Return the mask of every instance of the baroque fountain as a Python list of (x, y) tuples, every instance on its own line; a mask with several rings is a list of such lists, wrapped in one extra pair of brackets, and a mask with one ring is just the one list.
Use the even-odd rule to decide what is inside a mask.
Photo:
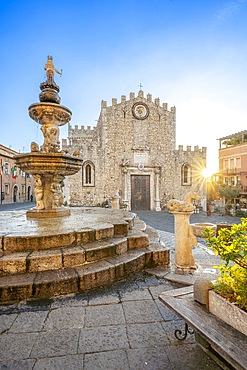
[(59, 137), (59, 127), (68, 123), (71, 119), (72, 113), (68, 108), (60, 104), (59, 87), (54, 80), (54, 72), (61, 74), (54, 66), (53, 57), (49, 56), (47, 62), (44, 68), (46, 72), (47, 80), (40, 84), (41, 92), (39, 96), (40, 102), (30, 105), (29, 110), (30, 117), (41, 125), (41, 130), (44, 136), (44, 144), (39, 148), (38, 144), (34, 142), (31, 143), (31, 153), (17, 155), (15, 158), (17, 166), (27, 173), (33, 175), (35, 182), (35, 187), (34, 191), (37, 205), (31, 210), (27, 212), (27, 217), (34, 218), (68, 216), (70, 213), (70, 209), (63, 206), (63, 194), (64, 180), (65, 176), (72, 175), (79, 171), (83, 161), (77, 157), (69, 155), (59, 150), (60, 146)]
[(54, 66), (52, 57), (49, 55), (45, 68), (47, 80), (40, 84), (41, 92), (39, 96), (40, 102), (30, 105), (29, 110), (30, 117), (41, 125), (44, 141), (40, 148), (37, 143), (31, 142), (31, 153), (20, 154), (15, 157), (17, 166), (34, 177), (35, 181), (34, 193), (36, 198), (36, 206), (32, 209), (27, 211), (0, 211), (0, 302), (10, 302), (28, 299), (46, 298), (85, 291), (110, 284), (129, 275), (142, 270), (147, 267), (161, 265), (167, 266), (169, 262), (169, 249), (164, 245), (160, 243), (158, 233), (146, 226), (144, 222), (136, 218), (134, 214), (126, 210), (82, 207), (75, 207), (71, 208), (63, 206), (63, 190), (65, 177), (76, 173), (82, 168), (82, 160), (75, 155), (71, 155), (60, 150), (59, 135), (59, 127), (69, 122), (72, 114), (68, 108), (60, 104), (59, 89), (54, 80), (54, 72), (61, 73)]

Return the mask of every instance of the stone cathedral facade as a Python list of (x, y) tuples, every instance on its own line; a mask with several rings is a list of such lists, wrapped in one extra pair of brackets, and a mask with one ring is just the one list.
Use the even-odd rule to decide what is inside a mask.
[(182, 144), (176, 149), (176, 107), (168, 108), (167, 103), (160, 104), (159, 97), (153, 100), (151, 93), (144, 97), (144, 93), (141, 89), (138, 94), (130, 93), (129, 99), (122, 95), (120, 103), (114, 98), (110, 107), (106, 101), (102, 101), (100, 113), (96, 128), (72, 126), (68, 126), (68, 139), (62, 139), (62, 149), (72, 154), (79, 155), (83, 160), (82, 170), (67, 179), (65, 185), (65, 196), (69, 205), (96, 206), (119, 205), (130, 210), (154, 210), (158, 211), (165, 208), (167, 201), (173, 198), (182, 200), (188, 191), (195, 191), (200, 195), (203, 203), (205, 196), (205, 185), (201, 173), (206, 164), (206, 148), (199, 149), (196, 145), (192, 151), (190, 145), (184, 150)]

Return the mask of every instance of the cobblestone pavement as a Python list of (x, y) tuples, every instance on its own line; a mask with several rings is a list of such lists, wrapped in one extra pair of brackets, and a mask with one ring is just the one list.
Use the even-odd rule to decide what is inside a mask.
[[(174, 337), (175, 328), (183, 329), (183, 322), (170, 310), (158, 300), (159, 294), (163, 291), (181, 287), (182, 285), (145, 273), (141, 273), (107, 287), (89, 292), (46, 300), (26, 301), (10, 305), (0, 305), (0, 369), (28, 369), (91, 370), (123, 370), (133, 369), (138, 370), (201, 370), (208, 369), (213, 370), (221, 368), (201, 350), (196, 343), (193, 335), (188, 336), (185, 341), (181, 342)], [(174, 250), (174, 240), (171, 215), (159, 212), (146, 212), (145, 216), (138, 214), (147, 224), (160, 230), (161, 239)], [(212, 269), (211, 258), (202, 242), (200, 247), (195, 248), (195, 260), (199, 258)]]

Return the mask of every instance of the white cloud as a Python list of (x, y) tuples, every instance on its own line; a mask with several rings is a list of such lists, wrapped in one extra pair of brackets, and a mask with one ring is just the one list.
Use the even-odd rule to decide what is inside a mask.
[(223, 23), (226, 22), (226, 21), (239, 13), (243, 7), (245, 7), (247, 3), (247, 0), (238, 0), (234, 1), (226, 2), (224, 6), (220, 9), (216, 15), (216, 18), (219, 23)]

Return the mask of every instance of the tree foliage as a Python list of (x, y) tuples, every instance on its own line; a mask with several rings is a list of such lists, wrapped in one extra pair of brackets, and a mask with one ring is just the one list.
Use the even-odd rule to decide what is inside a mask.
[(220, 185), (218, 189), (219, 196), (226, 199), (227, 200), (237, 198), (240, 196), (240, 192), (238, 187), (234, 188), (229, 186), (224, 185)]

